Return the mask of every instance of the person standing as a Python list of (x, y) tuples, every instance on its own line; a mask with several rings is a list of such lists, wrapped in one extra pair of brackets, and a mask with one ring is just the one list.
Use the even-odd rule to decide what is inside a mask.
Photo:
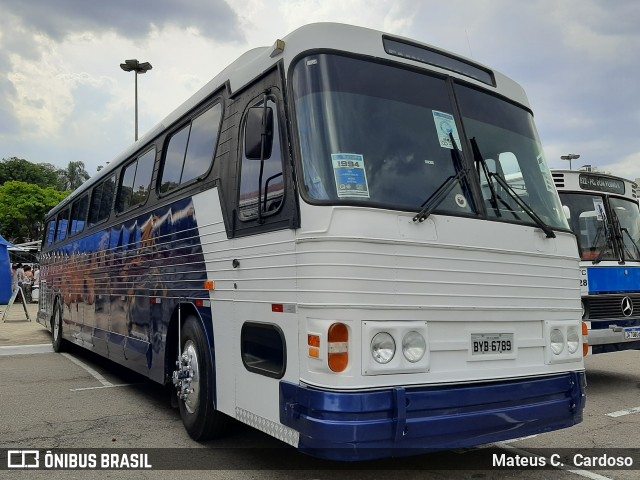
[(24, 282), (23, 291), (25, 295), (27, 303), (31, 303), (32, 299), (32, 290), (34, 282), (34, 274), (30, 265), (24, 265)]

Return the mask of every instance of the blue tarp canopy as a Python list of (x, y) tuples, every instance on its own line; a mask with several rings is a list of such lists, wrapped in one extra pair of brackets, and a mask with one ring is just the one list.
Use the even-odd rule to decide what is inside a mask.
[(6, 240), (0, 235), (0, 305), (4, 305), (8, 304), (12, 294), (11, 286), (12, 282), (12, 274), (9, 256), (8, 249), (15, 246)]

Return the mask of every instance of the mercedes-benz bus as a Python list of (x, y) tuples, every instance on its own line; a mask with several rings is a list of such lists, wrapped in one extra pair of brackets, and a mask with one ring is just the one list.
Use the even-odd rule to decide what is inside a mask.
[(580, 268), (580, 285), (582, 297), (582, 315), (587, 331), (587, 351), (592, 354), (631, 350), (640, 350), (640, 215), (637, 196), (637, 184), (623, 178), (597, 172), (554, 170), (552, 174), (568, 221), (577, 238), (581, 257)]
[(38, 319), (51, 330), (56, 351), (73, 342), (173, 388), (185, 428), (196, 441), (221, 435), (229, 418), (246, 423), (315, 456), (348, 460), (402, 455), (443, 448), (467, 447), (564, 428), (580, 422), (585, 402), (577, 243), (564, 215), (536, 130), (526, 94), (517, 83), (491, 68), (427, 44), (365, 28), (325, 23), (304, 26), (267, 47), (253, 49), (239, 58), (48, 214), (42, 257), (41, 298)]

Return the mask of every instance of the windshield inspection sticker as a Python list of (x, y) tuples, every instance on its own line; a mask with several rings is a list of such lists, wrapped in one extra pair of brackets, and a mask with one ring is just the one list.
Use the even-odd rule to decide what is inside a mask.
[(603, 200), (602, 198), (593, 198), (593, 201), (594, 209), (596, 213), (596, 217), (598, 221), (603, 221), (606, 219), (606, 215)]
[(441, 147), (450, 149), (454, 149), (450, 138), (450, 134), (453, 134), (458, 149), (462, 150), (462, 147), (454, 118), (452, 115), (440, 111), (432, 110), (434, 120), (439, 141)]
[(359, 154), (336, 153), (338, 154), (331, 154), (338, 198), (370, 198), (363, 156)]

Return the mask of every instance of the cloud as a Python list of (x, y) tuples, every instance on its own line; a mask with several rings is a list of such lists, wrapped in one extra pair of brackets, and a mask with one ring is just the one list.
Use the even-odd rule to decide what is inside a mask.
[(240, 41), (244, 38), (238, 27), (237, 16), (224, 0), (179, 0), (118, 0), (79, 2), (75, 0), (3, 0), (0, 4), (8, 8), (14, 16), (19, 18), (26, 30), (46, 36), (57, 42), (61, 42), (70, 34), (89, 31), (98, 34), (113, 32), (128, 38), (144, 38), (155, 28), (162, 28), (170, 25), (185, 28), (197, 28), (202, 35), (220, 41)]
[(618, 161), (606, 164), (606, 168), (601, 168), (601, 170), (607, 170), (613, 174), (617, 174), (614, 172), (624, 172), (624, 177), (634, 181), (640, 178), (640, 152), (636, 152)]

